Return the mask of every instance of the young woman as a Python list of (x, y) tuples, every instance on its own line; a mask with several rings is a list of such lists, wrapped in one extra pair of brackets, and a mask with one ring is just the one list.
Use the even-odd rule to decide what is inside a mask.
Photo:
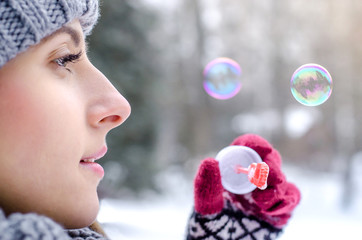
[(86, 55), (87, 51), (85, 36), (90, 33), (98, 17), (98, 2), (94, 0), (50, 0), (44, 1), (32, 0), (0, 1), (0, 171), (0, 239), (23, 239), (26, 235), (30, 239), (44, 239), (40, 236), (53, 236), (46, 239), (68, 239), (68, 235), (75, 237), (95, 236), (102, 236), (86, 229), (65, 233), (62, 228), (75, 229), (87, 227), (95, 221), (98, 212), (99, 204), (96, 189), (104, 174), (103, 169), (96, 161), (107, 153), (107, 147), (105, 139), (108, 132), (125, 121), (130, 113), (130, 105), (99, 70), (92, 65)]
[[(103, 168), (96, 162), (107, 153), (106, 136), (109, 131), (123, 123), (130, 114), (130, 105), (113, 86), (105, 76), (91, 64), (87, 56), (87, 46), (84, 38), (90, 33), (98, 18), (98, 0), (0, 0), (0, 220), (0, 240), (35, 239), (107, 239), (95, 222), (99, 207), (99, 202), (96, 189), (104, 174)], [(189, 221), (186, 235), (186, 239), (252, 239), (256, 240), (275, 239), (287, 222), (300, 197), (298, 189), (292, 184), (288, 183), (280, 169), (281, 161), (279, 154), (266, 140), (254, 135), (245, 135), (236, 139), (232, 144), (247, 146), (254, 149), (270, 167), (267, 189), (241, 195), (231, 194), (222, 187), (219, 167), (215, 159), (205, 159), (200, 166), (195, 182), (195, 209)]]

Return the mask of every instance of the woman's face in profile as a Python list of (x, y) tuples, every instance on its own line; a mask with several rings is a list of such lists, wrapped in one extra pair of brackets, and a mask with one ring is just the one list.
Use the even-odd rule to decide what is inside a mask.
[(104, 173), (100, 165), (91, 162), (105, 155), (107, 149), (105, 139), (107, 133), (127, 119), (130, 113), (130, 106), (104, 75), (92, 65), (86, 55), (86, 46), (80, 24), (76, 19), (45, 39), (39, 44), (20, 54), (0, 69), (0, 165), (0, 205), (8, 215), (13, 212), (36, 212), (50, 217), (68, 228), (77, 228), (87, 226), (93, 222), (98, 212), (99, 204), (96, 189)]

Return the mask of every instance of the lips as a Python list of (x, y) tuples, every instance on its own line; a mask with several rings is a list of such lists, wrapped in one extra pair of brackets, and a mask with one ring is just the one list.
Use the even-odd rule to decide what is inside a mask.
[(105, 155), (107, 151), (107, 147), (104, 145), (99, 151), (94, 154), (88, 156), (82, 157), (81, 162), (93, 162), (101, 158)]
[(105, 155), (107, 151), (107, 147), (105, 146), (103, 146), (99, 151), (91, 155), (83, 157), (82, 158), (80, 161), (80, 165), (84, 167), (84, 168), (93, 172), (101, 178), (103, 178), (104, 174), (104, 170), (102, 167), (102, 166), (95, 162), (97, 160), (101, 158)]

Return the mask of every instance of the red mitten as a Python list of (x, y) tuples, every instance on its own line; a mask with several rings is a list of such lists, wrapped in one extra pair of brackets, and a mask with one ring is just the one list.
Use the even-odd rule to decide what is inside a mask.
[(207, 159), (203, 160), (200, 166), (194, 182), (194, 195), (195, 211), (203, 215), (212, 214), (220, 212), (223, 208), (224, 204), (224, 200), (223, 195), (224, 189), (221, 182), (221, 177), (219, 168), (219, 164), (216, 160), (212, 158)]
[(300, 193), (297, 187), (293, 184), (286, 181), (286, 178), (281, 169), (281, 165), (282, 161), (279, 152), (275, 149), (264, 139), (257, 135), (248, 134), (239, 137), (234, 140), (231, 145), (240, 145), (249, 147), (256, 151), (262, 159), (269, 167), (269, 174), (267, 183), (268, 187), (264, 190), (257, 189), (252, 192), (250, 199), (250, 194), (240, 195), (230, 194), (233, 200), (233, 201), (240, 202), (244, 209), (250, 213), (270, 223), (275, 226), (280, 227), (286, 224), (291, 215), (292, 210), (296, 207), (300, 200)]
[(293, 210), (299, 202), (300, 198), (300, 191), (292, 184), (287, 182), (285, 177), (281, 170), (281, 158), (278, 152), (264, 139), (256, 135), (249, 134), (238, 137), (234, 140), (231, 145), (240, 145), (249, 147), (256, 151), (264, 162), (270, 167), (266, 190), (255, 189), (253, 192), (241, 195), (231, 193), (224, 189), (221, 182), (221, 176), (219, 166), (219, 162), (212, 158), (207, 158), (202, 161), (195, 178), (194, 185), (194, 193), (195, 211), (189, 221), (187, 237), (188, 240), (199, 239), (209, 239), (208, 237), (218, 237), (214, 239), (258, 239), (275, 239), (290, 217)]

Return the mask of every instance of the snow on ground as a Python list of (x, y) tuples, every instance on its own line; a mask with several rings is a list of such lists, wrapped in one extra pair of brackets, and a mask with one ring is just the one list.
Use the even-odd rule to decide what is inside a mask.
[(326, 239), (330, 240), (355, 239), (361, 234), (360, 228), (362, 224), (362, 208), (357, 207), (362, 205), (362, 180), (355, 190), (361, 194), (354, 199), (354, 204), (349, 209), (345, 209), (342, 203), (342, 185), (341, 176), (333, 174), (318, 174), (307, 172), (301, 172), (294, 169), (289, 169), (286, 174), (289, 180), (297, 184), (302, 193), (302, 199), (300, 204), (296, 209), (293, 217), (286, 228), (280, 240), (302, 240), (309, 239), (313, 240)]
[[(342, 200), (341, 177), (334, 174), (318, 174), (291, 168), (283, 168), (290, 181), (298, 185), (302, 193), (302, 199), (293, 216), (280, 239), (281, 240), (303, 240), (308, 239), (312, 240), (327, 239), (331, 240), (350, 239), (355, 239), (361, 235), (360, 227), (362, 224), (362, 179), (360, 178), (355, 190), (356, 194), (351, 209), (346, 209), (342, 207)], [(165, 175), (162, 180), (165, 184), (165, 188), (170, 188), (170, 194), (163, 196), (146, 197), (145, 199), (136, 201), (124, 200), (106, 199), (101, 202), (101, 208), (98, 219), (104, 226), (111, 239), (118, 240), (126, 239), (131, 240), (185, 240), (185, 233), (186, 223), (192, 208), (192, 184), (190, 180), (185, 180), (179, 175), (174, 173)]]

